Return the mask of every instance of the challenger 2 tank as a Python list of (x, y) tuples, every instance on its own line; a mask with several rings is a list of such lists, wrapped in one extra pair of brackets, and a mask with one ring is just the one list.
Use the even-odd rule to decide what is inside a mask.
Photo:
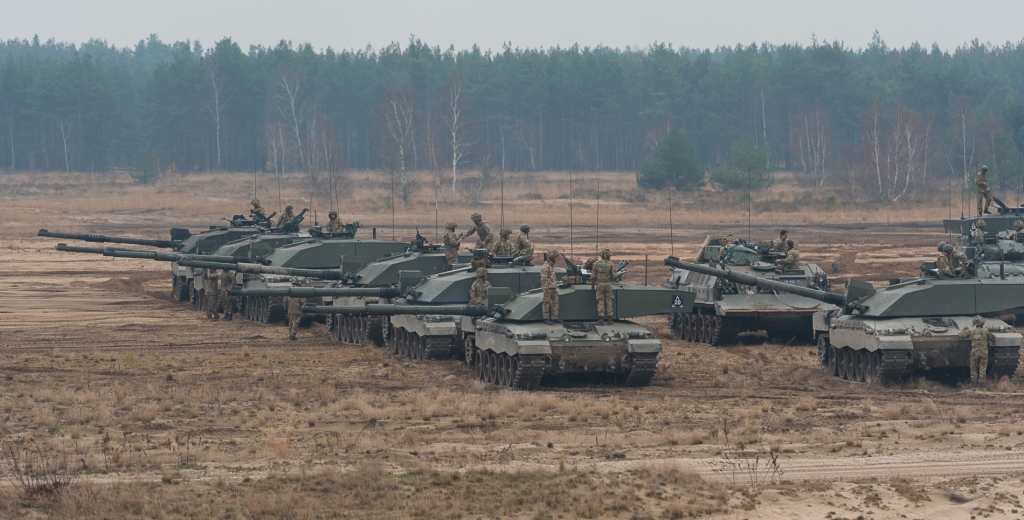
[[(694, 294), (688, 291), (612, 283), (615, 300), (614, 321), (609, 325), (598, 325), (594, 291), (587, 285), (564, 285), (559, 288), (561, 322), (547, 325), (541, 321), (542, 291), (537, 289), (513, 296), (513, 291), (506, 287), (491, 287), (486, 306), (456, 305), (420, 305), (407, 301), (397, 304), (373, 304), (353, 307), (305, 305), (303, 312), (344, 314), (356, 316), (382, 315), (394, 322), (403, 317), (414, 317), (425, 323), (433, 316), (460, 316), (472, 329), (472, 334), (466, 336), (466, 362), (473, 376), (485, 382), (518, 389), (536, 389), (543, 377), (570, 374), (615, 374), (626, 386), (646, 386), (656, 373), (661, 344), (648, 329), (627, 320), (634, 317), (688, 311), (693, 304)], [(391, 352), (418, 360), (432, 357), (430, 339), (406, 328), (390, 327), (386, 346)]]
[(993, 202), (997, 209), (997, 213), (978, 216), (962, 216), (958, 218), (943, 219), (944, 228), (946, 232), (968, 238), (976, 228), (977, 220), (985, 220), (985, 235), (995, 235), (1001, 232), (1013, 230), (1013, 223), (1018, 220), (1024, 221), (1024, 207), (1010, 207), (997, 198), (993, 198)]
[[(834, 309), (832, 305), (798, 295), (786, 294), (734, 282), (688, 269), (674, 269), (665, 287), (675, 289), (689, 289), (696, 293), (696, 302), (692, 312), (670, 315), (670, 326), (677, 338), (712, 345), (728, 345), (736, 343), (739, 332), (764, 330), (770, 339), (784, 343), (796, 341), (811, 342), (811, 316), (818, 311)], [(721, 266), (734, 271), (773, 279), (786, 284), (828, 291), (830, 284), (827, 275), (815, 264), (805, 263), (794, 269), (781, 269), (773, 261), (784, 256), (770, 251), (761, 244), (748, 244), (742, 241), (723, 248), (722, 241), (709, 236), (702, 245), (696, 256), (696, 263)]]
[(843, 295), (806, 287), (797, 286), (740, 272), (723, 270), (670, 257), (664, 261), (668, 265), (726, 279), (736, 283), (795, 294), (836, 305), (834, 309), (818, 311), (813, 317), (812, 331), (817, 341), (819, 361), (827, 373), (842, 380), (861, 382), (872, 380), (897, 380), (910, 373), (963, 372), (969, 367), (970, 340), (958, 337), (959, 332), (970, 327), (975, 314), (989, 317), (986, 326), (996, 338), (990, 349), (988, 372), (995, 376), (1012, 376), (1016, 370), (1024, 337), (1011, 326), (997, 318), (1004, 314), (1021, 312), (1024, 307), (1024, 281), (995, 278), (953, 278), (939, 279), (929, 276), (892, 280), (888, 287), (877, 290), (869, 283), (852, 279), (848, 281)]

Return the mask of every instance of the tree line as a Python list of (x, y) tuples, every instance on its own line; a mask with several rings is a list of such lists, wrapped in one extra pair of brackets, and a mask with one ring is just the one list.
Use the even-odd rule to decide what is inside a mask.
[(656, 159), (654, 150), (675, 131), (681, 133), (700, 169), (737, 186), (745, 182), (727, 167), (740, 152), (764, 158), (766, 168), (800, 171), (808, 184), (866, 190), (883, 200), (894, 201), (919, 188), (951, 177), (967, 182), (974, 169), (987, 163), (995, 189), (1016, 188), (1024, 171), (1024, 110), (1019, 99), (1024, 88), (1024, 43), (994, 46), (971, 42), (949, 53), (934, 47), (889, 48), (877, 34), (866, 47), (854, 49), (837, 42), (815, 42), (810, 45), (741, 45), (702, 50), (655, 44), (643, 49), (580, 48), (524, 49), (507, 47), (498, 52), (434, 48), (416, 39), (378, 49), (316, 51), (309, 44), (243, 48), (227, 38), (206, 49), (197, 42), (164, 43), (154, 35), (131, 48), (118, 48), (97, 40), (78, 45), (34, 39), (0, 42), (0, 168), (10, 171), (94, 171), (139, 165), (165, 170), (304, 171), (312, 176), (349, 169), (386, 169), (396, 172), (404, 195), (406, 170), (440, 171), (447, 197), (458, 198), (458, 182), (465, 171), (515, 170), (638, 171)]

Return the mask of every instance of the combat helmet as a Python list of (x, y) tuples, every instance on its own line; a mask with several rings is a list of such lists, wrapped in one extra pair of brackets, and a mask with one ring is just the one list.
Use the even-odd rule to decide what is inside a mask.
[(260, 200), (257, 198), (255, 198), (251, 200), (251, 205), (254, 206), (259, 206), (260, 204)]
[(982, 165), (980, 169), (982, 172), (986, 172), (990, 169), (985, 165)]
[(982, 316), (978, 315), (976, 315), (972, 320), (972, 324), (976, 327), (981, 327), (985, 325), (986, 321)]
[(333, 216), (336, 217), (338, 216), (338, 211), (333, 209), (329, 211), (329, 217)]
[(445, 228), (449, 230), (455, 230), (457, 226), (456, 222), (452, 220), (448, 220), (445, 225)]
[(546, 254), (546, 258), (552, 260), (560, 256), (560, 253), (555, 249), (550, 249)]
[(285, 211), (289, 211), (293, 210), (293, 205), (289, 204), (288, 203), (285, 207)]
[(944, 243), (941, 250), (944, 253), (952, 253), (954, 249), (953, 245), (948, 243)]
[(612, 253), (609, 249), (605, 249), (601, 251), (600, 255), (602, 259), (608, 260), (612, 257)]
[(528, 224), (524, 224), (520, 227), (520, 231), (524, 233), (529, 233), (531, 228), (530, 227)]
[(480, 277), (489, 273), (488, 269), (484, 267), (480, 267), (482, 268), (477, 269), (476, 274), (477, 277)]
[(985, 221), (982, 219), (980, 219), (976, 221), (976, 227), (980, 228), (984, 228), (986, 225)]
[(300, 286), (302, 283), (301, 278), (297, 277), (291, 277), (290, 279), (290, 283), (295, 286)]
[(944, 250), (944, 248), (947, 243), (944, 241), (940, 241), (938, 244), (937, 249), (939, 252), (943, 252)]
[(1024, 227), (1024, 221), (1018, 220), (1014, 222), (1013, 227), (1016, 231), (1021, 231)]
[(471, 220), (475, 222), (478, 221), (482, 220), (482, 215), (479, 213), (473, 213), (471, 216)]
[(503, 237), (507, 237), (511, 235), (512, 231), (508, 228), (502, 228), (499, 233), (499, 235)]

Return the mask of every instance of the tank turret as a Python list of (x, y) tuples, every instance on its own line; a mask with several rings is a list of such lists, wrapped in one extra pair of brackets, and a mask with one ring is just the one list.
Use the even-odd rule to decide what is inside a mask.
[(820, 290), (772, 280), (746, 273), (730, 270), (717, 269), (706, 265), (682, 261), (675, 257), (669, 257), (665, 259), (665, 264), (678, 269), (684, 269), (728, 280), (735, 283), (750, 286), (754, 286), (769, 290), (777, 290), (783, 292), (802, 296), (837, 305), (842, 305), (845, 301), (843, 296)]
[(137, 238), (129, 237), (113, 236), (98, 234), (84, 234), (53, 232), (44, 229), (40, 229), (37, 236), (101, 243), (114, 243), (147, 246), (162, 248), (172, 248), (177, 249), (182, 245), (182, 241)]

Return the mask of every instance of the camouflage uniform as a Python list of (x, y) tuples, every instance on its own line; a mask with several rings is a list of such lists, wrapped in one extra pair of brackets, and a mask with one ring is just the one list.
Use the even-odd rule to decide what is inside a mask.
[(204, 284), (205, 307), (207, 317), (213, 319), (219, 319), (219, 314), (217, 310), (219, 290), (218, 283), (218, 277), (213, 269), (208, 269), (205, 275)]
[(1007, 240), (1017, 240), (1019, 236), (1024, 236), (1021, 232), (1024, 230), (1024, 223), (1020, 220), (1016, 220), (1013, 225), (1013, 230), (1007, 233)]
[(260, 201), (257, 199), (253, 199), (251, 202), (252, 208), (250, 212), (252, 214), (257, 214), (266, 215), (266, 211), (261, 205)]
[(455, 233), (456, 225), (454, 221), (448, 221), (446, 225), (446, 231), (443, 236), (443, 244), (445, 248), (445, 256), (448, 265), (454, 265), (458, 263), (458, 251), (461, 244)]
[(285, 212), (279, 216), (274, 226), (276, 228), (280, 228), (284, 226), (288, 221), (295, 217), (293, 210), (289, 208), (286, 208)]
[(477, 278), (472, 285), (469, 293), (470, 297), (469, 305), (485, 305), (487, 301), (487, 289), (491, 287), (491, 285), (486, 279), (487, 269), (483, 268), (477, 269)]
[(957, 269), (961, 269), (965, 267), (969, 261), (968, 257), (962, 252), (955, 248), (951, 253), (949, 261), (951, 269), (955, 272)]
[(509, 238), (511, 231), (507, 229), (502, 229), (500, 233), (500, 238), (493, 244), (489, 250), (489, 253), (494, 256), (511, 256), (513, 253), (513, 245)]
[[(296, 340), (298, 329), (302, 316), (301, 308), (303, 303), (301, 298), (295, 297), (285, 297), (285, 303), (287, 312), (289, 332), (289, 340)], [(293, 286), (301, 286), (301, 281), (297, 278), (292, 278), (291, 282)]]
[(236, 281), (236, 273), (232, 270), (222, 270), (220, 280), (220, 298), (223, 308), (225, 320), (233, 320), (232, 316), (237, 303), (237, 297), (228, 294), (229, 289), (235, 285)]
[(513, 242), (512, 249), (512, 255), (516, 257), (527, 255), (532, 257), (534, 253), (534, 249), (533, 245), (530, 241), (526, 232), (520, 232)]
[(973, 320), (974, 329), (965, 329), (957, 335), (961, 338), (970, 338), (972, 350), (970, 356), (970, 372), (972, 382), (976, 384), (981, 382), (987, 378), (988, 352), (989, 345), (995, 338), (991, 331), (984, 327), (985, 321), (980, 316), (976, 316)]
[(496, 239), (488, 223), (483, 221), (480, 214), (473, 214), (471, 218), (474, 222), (474, 225), (468, 229), (464, 235), (464, 238), (476, 233), (478, 239), (474, 247), (476, 249), (486, 249), (490, 250), (491, 246), (495, 243)]
[(799, 251), (794, 248), (790, 248), (786, 253), (786, 257), (779, 262), (780, 266), (784, 269), (799, 269)]
[(553, 250), (548, 253), (548, 257), (545, 261), (540, 271), (540, 275), (541, 287), (543, 291), (542, 310), (542, 317), (546, 322), (552, 320), (557, 320), (559, 313), (559, 298), (554, 263), (558, 255), (557, 251)]
[(986, 176), (988, 171), (987, 167), (983, 166), (976, 175), (975, 183), (977, 190), (977, 207), (979, 215), (991, 213), (987, 210), (992, 203), (992, 196), (988, 184)]
[(772, 246), (772, 250), (776, 252), (786, 252), (787, 242), (787, 238), (781, 237), (774, 241)]
[(615, 277), (615, 268), (610, 260), (611, 252), (606, 250), (601, 253), (602, 258), (594, 263), (590, 275), (591, 286), (595, 291), (595, 296), (597, 304), (597, 312), (600, 320), (606, 320), (610, 323), (613, 313), (613, 302), (614, 294), (611, 286), (611, 282)]
[(949, 257), (947, 254), (943, 253), (936, 258), (936, 265), (938, 272), (940, 278), (952, 278), (956, 276), (951, 265)]
[(985, 239), (985, 234), (984, 229), (986, 225), (984, 220), (979, 219), (975, 224), (975, 230), (972, 234), (972, 240), (979, 243), (983, 243)]
[(345, 231), (344, 224), (337, 216), (337, 212), (332, 210), (329, 216), (329, 221), (323, 229), (324, 233), (342, 233)]

